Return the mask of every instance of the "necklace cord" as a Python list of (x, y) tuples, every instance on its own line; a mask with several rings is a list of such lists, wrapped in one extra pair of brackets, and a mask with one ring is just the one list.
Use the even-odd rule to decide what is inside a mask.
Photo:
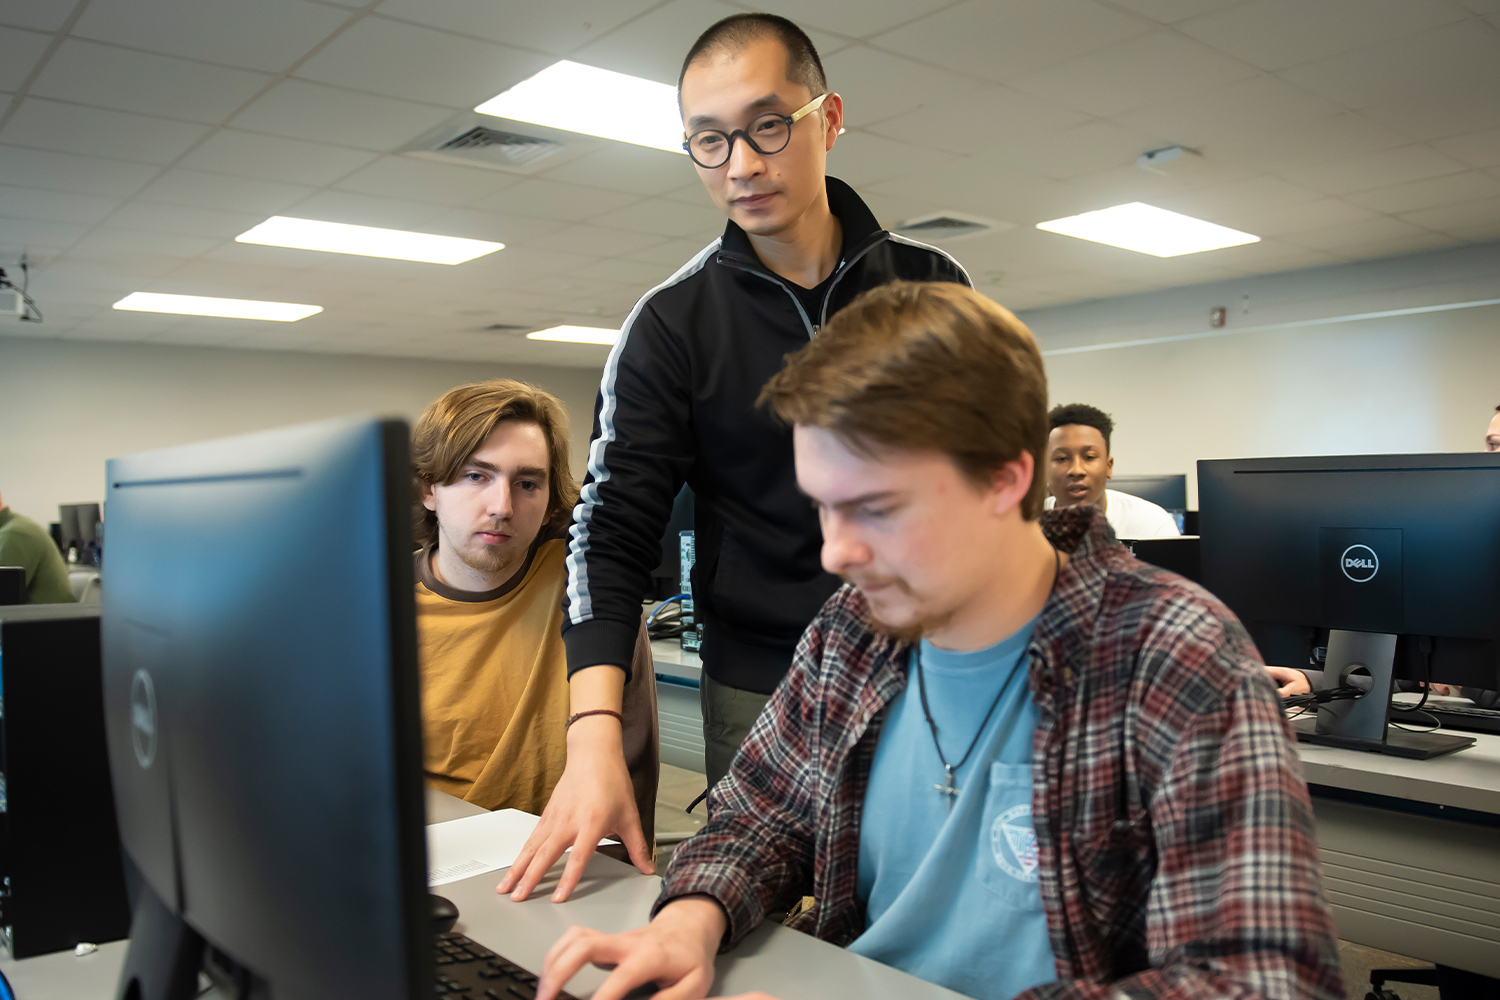
[[(956, 765), (949, 765), (939, 742), (939, 729), (931, 713), (925, 688), (925, 682), (921, 662), (921, 653), (919, 648), (916, 655), (916, 669), (920, 700), (924, 714), (932, 735), (934, 746), (941, 762), (948, 773), (954, 774), (964, 766), (976, 747), (979, 739), (985, 730), (1006, 690), (1006, 685), (1002, 685), (964, 755)], [(1055, 589), (1060, 572), (1060, 554), (1054, 545), (1055, 567), (1051, 590)]]

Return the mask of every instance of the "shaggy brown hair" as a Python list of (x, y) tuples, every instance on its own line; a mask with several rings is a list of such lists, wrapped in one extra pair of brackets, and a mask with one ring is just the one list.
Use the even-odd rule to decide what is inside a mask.
[(437, 543), (437, 516), (422, 504), (423, 488), (452, 483), (499, 423), (511, 419), (537, 424), (549, 445), (548, 514), (541, 531), (559, 531), (570, 522), (579, 491), (570, 470), (568, 417), (560, 399), (528, 383), (510, 379), (497, 379), (455, 387), (429, 406), (419, 419), (411, 435), (414, 485), (414, 539), (421, 548)]
[(759, 399), (789, 424), (820, 427), (837, 435), (849, 448), (869, 454), (872, 445), (947, 453), (971, 482), (987, 487), (994, 472), (1028, 451), (1035, 461), (1032, 482), (1020, 508), (1027, 520), (1041, 516), (1045, 492), (1042, 460), (1048, 436), (1046, 375), (1040, 351), (1030, 331), (1011, 312), (965, 286), (951, 283), (897, 281), (866, 292), (834, 316), (809, 344), (788, 358), (785, 367), (766, 384)]

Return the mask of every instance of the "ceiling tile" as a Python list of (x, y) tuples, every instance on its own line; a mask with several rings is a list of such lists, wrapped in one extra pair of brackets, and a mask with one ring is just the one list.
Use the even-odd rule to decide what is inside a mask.
[(989, 154), (995, 162), (1048, 177), (1064, 179), (1114, 168), (1133, 166), (1142, 153), (1168, 144), (1165, 138), (1105, 121), (1091, 121), (1050, 133), (1040, 141), (1000, 147)]
[(957, 161), (924, 174), (873, 185), (861, 192), (869, 200), (876, 194), (905, 200), (916, 208), (910, 214), (900, 206), (890, 213), (875, 213), (884, 222), (893, 222), (916, 213), (948, 208), (1029, 226), (1044, 220), (1075, 214), (1093, 206), (1086, 206), (1078, 191), (1064, 182), (999, 164), (990, 156), (978, 156)]
[(138, 190), (159, 171), (154, 166), (97, 157), (0, 145), (0, 176), (12, 183), (51, 190), (117, 197), (126, 197)]
[(0, 24), (51, 32), (59, 29), (77, 4), (77, 0), (8, 0), (0, 9)]
[(1463, 171), (1465, 165), (1425, 145), (1408, 145), (1363, 156), (1289, 171), (1283, 175), (1294, 182), (1331, 194), (1344, 194)]
[(0, 27), (0, 90), (17, 90), (30, 74), (52, 40), (52, 36), (40, 32)]
[(1493, 93), (1500, 84), (1500, 32), (1478, 29), (1468, 21), (1441, 27), (1322, 60), (1285, 71), (1281, 75), (1290, 82), (1353, 109), (1394, 102), (1425, 91), (1484, 90)]
[[(100, 227), (91, 231), (70, 250), (67, 258), (97, 258), (117, 262), (132, 262), (143, 259), (176, 258), (192, 258), (210, 250), (221, 243), (219, 239), (195, 236)], [(181, 262), (173, 260), (172, 267)]]
[(0, 133), (0, 142), (65, 152), (72, 152), (159, 164), (168, 163), (177, 158), (209, 130), (203, 126), (116, 111), (96, 109), (27, 97)]
[(625, 143), (610, 143), (605, 147), (545, 172), (545, 179), (643, 195), (656, 195), (683, 186), (694, 176), (691, 162), (687, 156)]
[(762, 0), (752, 8), (788, 17), (804, 28), (813, 27), (852, 38), (865, 38), (894, 28), (951, 4), (953, 0), (864, 0), (856, 4), (835, 0)]
[(1255, 0), (1249, 3), (1180, 22), (1176, 28), (1265, 70), (1281, 70), (1390, 39), (1398, 39), (1421, 30), (1458, 21), (1468, 16), (1468, 12), (1450, 0), (1318, 0), (1317, 4), (1298, 0)]
[(1201, 149), (1209, 156), (1215, 144), (1254, 145), (1263, 137), (1303, 123), (1327, 118), (1339, 112), (1338, 106), (1309, 94), (1275, 77), (1259, 76), (1220, 88), (1184, 93), (1169, 101), (1116, 116), (1120, 124), (1169, 137), (1174, 142)]
[(64, 250), (87, 232), (87, 227), (82, 225), (53, 221), (11, 218), (0, 218), (0, 259), (8, 259), (17, 254), (24, 252), (35, 256), (39, 254), (55, 254)]
[(540, 179), (525, 179), (514, 186), (475, 202), (474, 207), (521, 215), (568, 221), (584, 221), (640, 200), (638, 195)]
[(654, 5), (659, 0), (612, 0), (607, 5), (591, 0), (553, 0), (545, 4), (524, 0), (385, 0), (376, 9), (376, 14), (414, 22), (495, 42), (562, 55), (590, 42)]
[(441, 212), (425, 224), (425, 231), (443, 235), (499, 242), (511, 247), (553, 234), (565, 227), (565, 223), (467, 208), (458, 208)]
[(298, 80), (284, 80), (234, 118), (232, 124), (237, 128), (320, 142), (388, 152), (447, 120), (452, 112), (437, 107), (330, 87)]
[(1326, 228), (1371, 219), (1376, 215), (1373, 211), (1336, 198), (1319, 198), (1286, 205), (1251, 208), (1229, 208), (1215, 216), (1213, 221), (1264, 237), (1277, 236)]
[(1116, 6), (1124, 8), (1166, 24), (1172, 23), (1246, 2), (1243, 0), (1114, 0)]
[(624, 283), (637, 286), (642, 294), (664, 281), (674, 272), (672, 266), (655, 264), (623, 258), (610, 258), (578, 269), (575, 273), (582, 278), (596, 278)]
[(330, 190), (318, 192), (288, 208), (284, 214), (294, 217), (357, 225), (418, 231), (426, 231), (423, 227), (442, 212), (441, 208), (430, 203), (373, 196), (366, 194)]
[(595, 254), (606, 257), (621, 256), (638, 252), (665, 242), (660, 236), (579, 224), (560, 230), (552, 235), (532, 240), (530, 246), (557, 251), (567, 251), (585, 247)]
[(1168, 101), (1185, 92), (1201, 92), (1259, 75), (1253, 67), (1167, 29), (1147, 34), (1013, 81), (1013, 87), (1099, 117), (1109, 117), (1129, 110)]
[(844, 98), (846, 127), (855, 128), (931, 104), (951, 100), (958, 95), (978, 88), (977, 81), (862, 45), (855, 45), (836, 53), (824, 60), (825, 71), (831, 88)]
[(221, 211), (194, 207), (154, 204), (137, 201), (126, 205), (109, 219), (112, 227), (182, 235), (229, 239), (264, 221), (265, 214)]
[(874, 45), (942, 67), (964, 66), (974, 75), (1003, 83), (1050, 67), (1063, 61), (1148, 32), (1154, 25), (1151, 21), (1085, 0), (1049, 0), (1045, 4), (1027, 0), (969, 0), (874, 38)]
[(598, 225), (665, 237), (687, 238), (701, 236), (707, 241), (724, 228), (724, 216), (705, 199), (701, 205), (696, 206), (676, 201), (651, 199), (595, 217), (592, 221)]
[(222, 129), (211, 136), (181, 161), (181, 166), (249, 177), (314, 185), (325, 185), (373, 161), (376, 154), (337, 146), (227, 129)]
[(29, 91), (35, 95), (112, 109), (217, 124), (249, 100), (272, 80), (268, 75), (113, 47), (70, 38), (59, 47)]
[(271, 72), (283, 72), (353, 16), (347, 11), (302, 0), (255, 0), (254, 4), (235, 0), (92, 0), (73, 31), (76, 36), (157, 52)]
[(1216, 184), (1158, 199), (1157, 203), (1160, 207), (1204, 218), (1229, 212), (1252, 213), (1267, 209), (1306, 203), (1320, 199), (1317, 192), (1272, 175), (1262, 175), (1233, 183)]
[(121, 204), (119, 199), (58, 192), (0, 184), (0, 216), (29, 219), (95, 225)]
[(1378, 216), (1370, 219), (1285, 235), (1281, 239), (1292, 244), (1335, 252), (1346, 251), (1361, 252), (1369, 245), (1429, 235), (1429, 230), (1395, 218)]
[(1480, 171), (1470, 171), (1396, 185), (1346, 196), (1347, 200), (1386, 214), (1410, 213), (1425, 209), (1448, 207), (1459, 210), (1469, 203), (1500, 197), (1500, 179)]
[(1227, 137), (1204, 150), (1212, 158), (1227, 157), (1251, 167), (1282, 174), (1293, 170), (1336, 161), (1357, 158), (1409, 145), (1409, 141), (1403, 134), (1356, 113), (1346, 112), (1338, 115), (1296, 123), (1282, 130), (1257, 136)]
[(685, 55), (702, 32), (722, 18), (743, 11), (718, 0), (672, 0), (575, 51), (571, 58), (577, 61), (665, 83), (675, 84)]
[(1500, 127), (1500, 100), (1496, 100), (1497, 88), (1479, 90), (1467, 89), (1437, 93), (1427, 92), (1366, 109), (1361, 113), (1416, 140), (1430, 140), (1463, 135)]
[(1489, 131), (1460, 136), (1435, 142), (1431, 145), (1443, 152), (1475, 167), (1489, 167), (1500, 166), (1500, 128)]
[(339, 181), (335, 186), (339, 189), (452, 206), (469, 204), (510, 187), (518, 182), (518, 176), (499, 171), (475, 167), (458, 167), (408, 157), (387, 156)]
[[(853, 185), (863, 185), (906, 175), (922, 173), (958, 158), (956, 154), (895, 140), (863, 131), (851, 130), (838, 137), (835, 146), (828, 156), (827, 167), (828, 173)], [(700, 184), (697, 201), (705, 205), (710, 203)], [(715, 210), (721, 224), (724, 218)]]
[(1487, 14), (1500, 13), (1500, 0), (1458, 0), (1466, 9), (1479, 14)]
[(142, 200), (173, 204), (270, 214), (276, 214), (312, 193), (316, 189), (307, 186), (177, 168), (167, 172), (140, 193)]
[(1500, 196), (1484, 200), (1476, 200), (1465, 203), (1429, 208), (1402, 214), (1402, 219), (1429, 229), (1451, 232), (1455, 232), (1483, 224), (1500, 223)]
[(468, 110), (555, 62), (551, 57), (418, 26), (372, 17), (355, 23), (297, 69), (298, 76), (309, 80)]
[(949, 101), (894, 117), (867, 127), (867, 131), (895, 139), (959, 153), (969, 153), (1006, 146), (1022, 141), (1033, 141), (1039, 137), (1087, 121), (1086, 116), (1043, 99), (1004, 87), (989, 86), (960, 95)]

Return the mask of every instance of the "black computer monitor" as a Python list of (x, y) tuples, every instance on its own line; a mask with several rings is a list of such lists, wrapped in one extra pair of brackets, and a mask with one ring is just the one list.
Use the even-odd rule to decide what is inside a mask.
[(1246, 625), (1268, 663), (1323, 667), (1326, 685), (1343, 683), (1350, 667), (1363, 667), (1373, 678), (1375, 698), (1331, 704), (1319, 709), (1319, 731), (1355, 743), (1387, 743), (1386, 751), (1425, 755), (1418, 744), (1453, 748), (1438, 735), (1414, 741), (1414, 735), (1386, 729), (1390, 677), (1439, 681), (1494, 689), (1500, 683), (1500, 455), (1476, 454), (1350, 456), (1207, 461), (1198, 462), (1202, 584), (1225, 602)]
[(695, 496), (690, 486), (684, 485), (675, 499), (670, 517), (661, 539), (661, 562), (653, 569), (652, 578), (653, 596), (658, 600), (665, 600), (682, 592), (681, 582), (681, 532), (695, 530)]
[(1187, 507), (1186, 475), (1154, 475), (1114, 476), (1107, 482), (1109, 488), (1152, 502), (1170, 511), (1178, 512), (1185, 511)]
[(122, 844), (141, 876), (120, 996), (167, 1000), (196, 996), (199, 967), (267, 990), (234, 995), (292, 997), (353, 996), (410, 1000), (432, 994), (432, 933), (427, 894), (411, 533), (411, 481), (407, 425), (398, 421), (340, 420), (121, 458), (107, 463), (111, 574), (102, 623), (106, 726)]

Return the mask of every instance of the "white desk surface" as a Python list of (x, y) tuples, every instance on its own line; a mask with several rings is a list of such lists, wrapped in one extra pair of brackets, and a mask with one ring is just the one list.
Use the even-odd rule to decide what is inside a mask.
[[(1456, 733), (1476, 738), (1475, 746), (1427, 761), (1305, 743), (1297, 744), (1307, 783), (1500, 815), (1500, 734)], [(1313, 719), (1297, 720), (1298, 727), (1311, 727)]]
[[(531, 900), (518, 904), (493, 892), (500, 874), (492, 872), (440, 887), (439, 893), (454, 902), (462, 914), (455, 929), (522, 965), (539, 972), (546, 951), (569, 926), (579, 924), (617, 933), (646, 923), (661, 881), (602, 855), (595, 855), (571, 901), (557, 905), (549, 901), (563, 862), (551, 871)], [(762, 990), (790, 1000), (857, 996), (874, 1000), (956, 1000), (960, 995), (779, 925), (762, 925), (730, 955), (720, 956), (713, 995)], [(0, 965), (20, 1000), (110, 1000), (114, 995), (128, 942), (106, 943), (95, 954), (81, 958), (66, 952), (17, 961), (0, 954)], [(451, 796), (427, 789), (427, 819), (433, 824), (485, 811)], [(568, 990), (586, 998), (605, 979), (606, 971), (590, 968), (577, 975)]]
[(701, 656), (696, 652), (682, 650), (679, 638), (652, 641), (651, 646), (655, 669), (658, 674), (686, 679), (696, 682), (701, 679)]

